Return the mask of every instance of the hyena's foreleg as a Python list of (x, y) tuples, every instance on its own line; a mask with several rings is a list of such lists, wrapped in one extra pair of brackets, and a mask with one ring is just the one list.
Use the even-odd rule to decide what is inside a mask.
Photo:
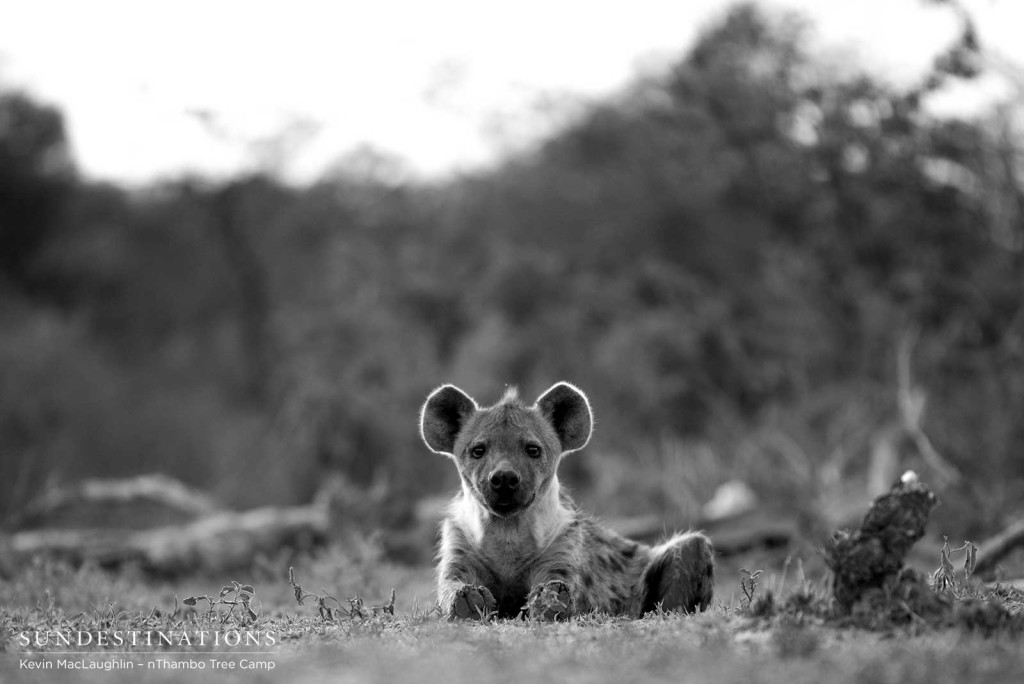
[(496, 608), (496, 601), (491, 591), (485, 586), (483, 574), (475, 565), (467, 552), (456, 544), (448, 543), (443, 534), (440, 561), (438, 565), (438, 603), (444, 616), (451, 620), (460, 619), (486, 619)]
[(583, 591), (580, 582), (579, 570), (584, 564), (583, 550), (584, 546), (578, 532), (578, 528), (574, 527), (550, 545), (542, 558), (538, 559), (532, 568), (528, 578), (530, 588), (524, 608), (527, 617), (544, 621), (565, 620), (576, 614), (578, 607), (578, 599)]
[(448, 620), (472, 619), (485, 620), (492, 614), (496, 607), (496, 602), (493, 595), (487, 587), (472, 583), (468, 583), (457, 580), (444, 580), (439, 583), (438, 596), (438, 603)]

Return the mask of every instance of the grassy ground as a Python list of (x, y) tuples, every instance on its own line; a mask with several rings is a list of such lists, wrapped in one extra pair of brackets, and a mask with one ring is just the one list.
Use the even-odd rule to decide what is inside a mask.
[[(210, 618), (201, 599), (193, 609), (180, 602), (189, 595), (217, 595), (226, 578), (189, 577), (158, 582), (130, 569), (113, 574), (92, 568), (76, 569), (41, 562), (0, 585), (0, 681), (177, 681), (196, 678), (223, 681), (488, 682), (523, 681), (592, 682), (704, 681), (727, 682), (922, 682), (927, 684), (1024, 681), (1024, 645), (1019, 632), (984, 635), (961, 627), (936, 629), (915, 622), (879, 632), (827, 624), (811, 614), (778, 613), (753, 617), (745, 606), (734, 567), (721, 567), (718, 606), (704, 614), (693, 616), (663, 615), (632, 621), (591, 615), (560, 625), (502, 621), (487, 625), (440, 622), (432, 610), (431, 569), (384, 566), (370, 557), (334, 552), (315, 558), (295, 559), (296, 580), (307, 592), (331, 591), (348, 607), (347, 597), (360, 593), (366, 618), (320, 619), (315, 596), (298, 605), (278, 562), (268, 562), (236, 580), (255, 586), (259, 618), (239, 621), (240, 607), (221, 624), (225, 610)], [(74, 647), (71, 656), (60, 643), (37, 649), (22, 646), (18, 634), (40, 630), (165, 632), (183, 628), (222, 631), (231, 629), (273, 631), (276, 643), (228, 649), (195, 646), (142, 649), (159, 653), (129, 653), (127, 648)], [(28, 670), (26, 660), (55, 663), (59, 660), (84, 663), (133, 662), (134, 670)], [(147, 663), (204, 663), (204, 670), (147, 669)], [(394, 617), (370, 608), (385, 603), (392, 587), (398, 591)], [(778, 574), (761, 580), (760, 595), (773, 585), (778, 594), (786, 591)], [(274, 665), (274, 670), (240, 668), (252, 664)], [(26, 657), (24, 650), (42, 651)]]

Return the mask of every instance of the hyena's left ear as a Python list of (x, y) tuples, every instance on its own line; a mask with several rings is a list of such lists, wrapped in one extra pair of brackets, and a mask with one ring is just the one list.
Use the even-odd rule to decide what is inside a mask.
[(422, 409), (420, 421), (421, 435), (428, 447), (435, 452), (448, 455), (454, 455), (454, 446), (457, 436), (465, 422), (479, 407), (469, 395), (453, 385), (444, 385), (430, 394)]
[(578, 450), (584, 447), (591, 437), (593, 420), (589, 403), (584, 393), (573, 385), (565, 382), (561, 382), (556, 384), (539, 397), (536, 403), (537, 410), (551, 423), (560, 441), (562, 452), (566, 453)]

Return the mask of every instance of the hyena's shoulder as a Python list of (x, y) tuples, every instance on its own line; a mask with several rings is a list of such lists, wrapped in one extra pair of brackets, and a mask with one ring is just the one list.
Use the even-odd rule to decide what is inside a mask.
[(632, 560), (644, 557), (648, 547), (637, 542), (624, 538), (601, 521), (582, 512), (570, 497), (563, 491), (560, 498), (561, 507), (565, 515), (564, 532), (558, 542), (571, 548), (575, 555), (584, 565), (594, 566), (599, 570), (606, 568), (613, 572), (620, 572), (627, 570)]
[(649, 555), (648, 547), (626, 539), (597, 520), (588, 516), (579, 516), (570, 523), (561, 541), (565, 553), (573, 559), (573, 584), (577, 611), (585, 612), (593, 610), (615, 614), (635, 614), (637, 605), (638, 584)]
[(625, 538), (598, 520), (587, 516), (578, 516), (572, 524), (574, 530), (572, 543), (578, 544), (584, 551), (584, 562), (597, 571), (607, 570), (611, 572), (622, 572), (627, 570), (634, 560), (644, 560), (648, 547), (638, 542)]
[(584, 612), (592, 610), (614, 614), (635, 614), (639, 580), (649, 559), (650, 547), (623, 537), (591, 517), (579, 516), (570, 526), (563, 540), (566, 545), (572, 548), (572, 555), (575, 559), (577, 610)]

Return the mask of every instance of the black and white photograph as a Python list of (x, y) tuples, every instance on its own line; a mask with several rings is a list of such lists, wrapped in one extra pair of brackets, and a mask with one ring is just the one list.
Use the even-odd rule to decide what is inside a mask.
[(21, 0), (0, 9), (0, 682), (341, 682), (401, 684), (696, 682), (959, 684), (1024, 681), (1024, 3), (1013, 0), (522, 0), (518, 3), (314, 0)]

